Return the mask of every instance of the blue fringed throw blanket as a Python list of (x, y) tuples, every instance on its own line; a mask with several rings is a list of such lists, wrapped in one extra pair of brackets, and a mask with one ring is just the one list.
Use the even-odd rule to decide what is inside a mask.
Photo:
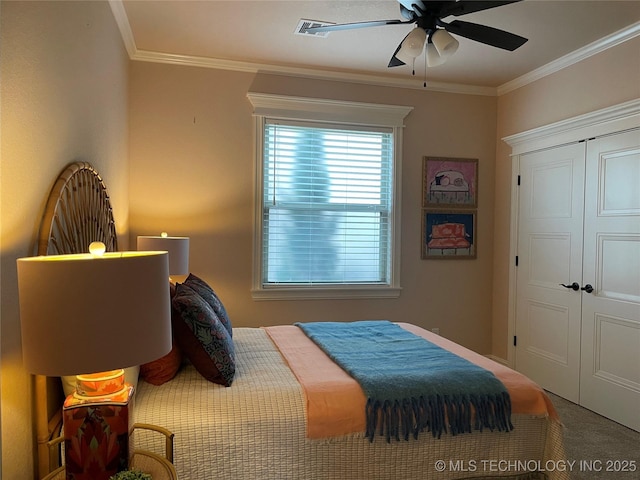
[(366, 436), (373, 442), (376, 430), (389, 441), (393, 438), (407, 440), (411, 434), (415, 439), (422, 430), (431, 431), (433, 436), (440, 438), (441, 434), (448, 431), (453, 435), (486, 428), (507, 431), (512, 430), (510, 397), (504, 385), (490, 372), (388, 321), (359, 321), (350, 323), (334, 322), (296, 323), (299, 328), (339, 365), (359, 383), (366, 396)]

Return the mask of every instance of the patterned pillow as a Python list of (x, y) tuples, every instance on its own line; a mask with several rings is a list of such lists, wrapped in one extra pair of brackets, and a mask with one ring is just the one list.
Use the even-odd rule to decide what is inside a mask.
[(190, 273), (184, 283), (186, 285), (190, 287), (198, 293), (213, 309), (216, 314), (231, 336), (233, 335), (231, 322), (224, 306), (215, 292), (206, 282), (195, 275)]
[(232, 338), (227, 330), (208, 303), (196, 292), (186, 284), (176, 284), (176, 293), (172, 300), (172, 306), (175, 311), (172, 315), (172, 321), (173, 331), (178, 344), (183, 353), (191, 362), (199, 373), (209, 381), (226, 386), (231, 386), (235, 372), (235, 354)]

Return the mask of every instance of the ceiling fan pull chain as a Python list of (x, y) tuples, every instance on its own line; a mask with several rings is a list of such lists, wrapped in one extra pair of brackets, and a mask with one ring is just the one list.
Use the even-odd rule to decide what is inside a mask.
[(425, 46), (424, 53), (424, 79), (423, 88), (426, 88), (427, 86), (427, 49)]

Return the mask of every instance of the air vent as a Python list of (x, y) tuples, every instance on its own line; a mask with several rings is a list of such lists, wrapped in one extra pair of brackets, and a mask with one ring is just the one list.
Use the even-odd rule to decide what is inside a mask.
[(298, 35), (312, 36), (317, 37), (327, 37), (330, 32), (311, 32), (307, 30), (310, 28), (330, 25), (334, 25), (336, 23), (331, 23), (305, 19), (301, 19), (298, 24), (294, 33)]

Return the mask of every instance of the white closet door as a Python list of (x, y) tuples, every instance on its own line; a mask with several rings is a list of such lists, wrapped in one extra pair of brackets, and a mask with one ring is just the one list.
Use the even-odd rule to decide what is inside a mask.
[(580, 284), (582, 277), (582, 251), (585, 143), (581, 142), (527, 154), (520, 156), (520, 171), (518, 237), (518, 258), (516, 294), (516, 368), (547, 389), (571, 401), (578, 402), (579, 392), (581, 306), (581, 291), (559, 285)]
[(593, 292), (582, 291), (582, 303), (583, 313), (580, 404), (640, 432), (640, 129), (589, 141), (587, 147), (585, 197), (584, 258), (582, 287), (589, 283), (593, 288)]

